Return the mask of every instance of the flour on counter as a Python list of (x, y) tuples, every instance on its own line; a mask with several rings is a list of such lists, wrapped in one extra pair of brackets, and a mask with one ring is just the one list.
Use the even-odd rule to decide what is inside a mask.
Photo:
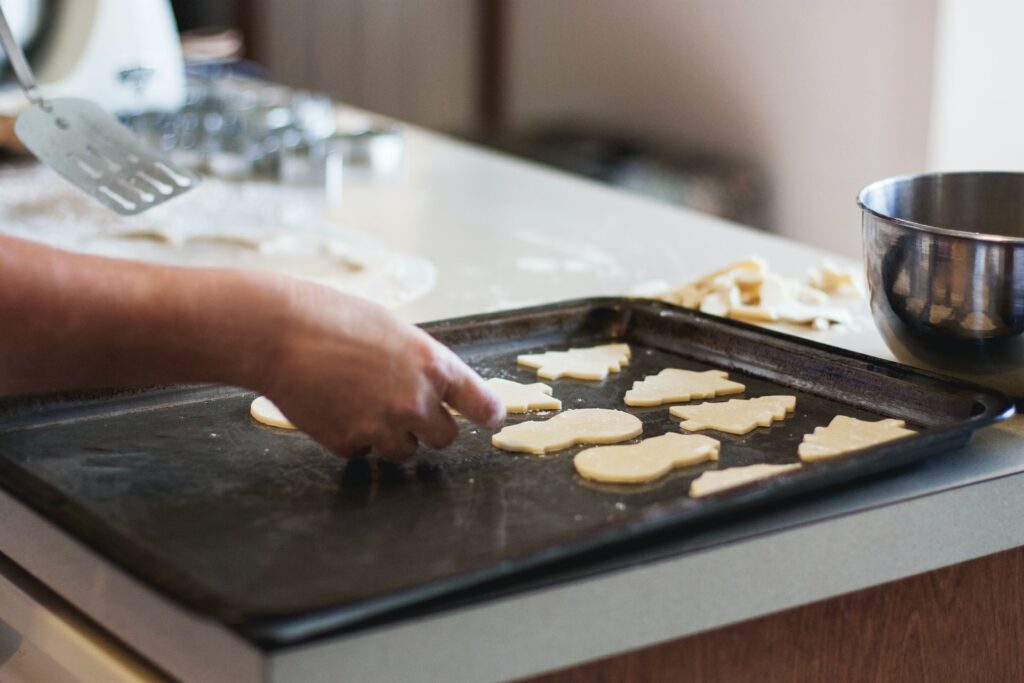
[(585, 242), (567, 237), (559, 237), (556, 231), (539, 232), (531, 229), (522, 229), (515, 233), (515, 238), (540, 250), (539, 255), (516, 258), (516, 267), (520, 270), (535, 272), (577, 274), (585, 273), (605, 277), (614, 277), (623, 275), (626, 270), (613, 255)]
[(2, 166), (0, 189), (0, 231), (79, 252), (182, 266), (234, 267), (278, 273), (313, 280), (394, 308), (423, 296), (435, 286), (436, 270), (428, 260), (394, 251), (370, 234), (340, 227), (323, 216), (323, 198), (314, 190), (258, 182), (236, 183), (208, 178), (192, 192), (137, 216), (122, 217), (101, 206), (43, 166)]

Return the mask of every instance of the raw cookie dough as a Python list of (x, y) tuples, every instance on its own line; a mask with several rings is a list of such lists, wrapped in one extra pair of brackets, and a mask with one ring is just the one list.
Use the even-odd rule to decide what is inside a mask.
[(589, 448), (578, 453), (574, 459), (575, 470), (585, 478), (596, 481), (612, 483), (642, 483), (660, 478), (675, 468), (694, 465), (710, 460), (717, 460), (720, 446), (717, 440), (701, 435), (668, 434), (644, 440), (636, 444)]
[(555, 410), (561, 409), (561, 401), (553, 396), (551, 387), (542, 383), (523, 384), (500, 378), (491, 378), (486, 381), (497, 393), (505, 406), (507, 412), (512, 414), (532, 411)]
[(163, 229), (156, 227), (136, 227), (132, 227), (124, 228), (111, 231), (104, 235), (120, 239), (141, 239), (150, 240), (178, 247), (182, 246), (185, 241), (184, 237), (176, 232), (169, 229)]
[(816, 329), (826, 329), (833, 324), (849, 324), (853, 320), (846, 308), (825, 305), (830, 301), (830, 293), (856, 293), (856, 280), (848, 273), (833, 264), (826, 263), (812, 274), (812, 286), (803, 285), (799, 281), (770, 271), (762, 259), (752, 257), (722, 268), (679, 288), (659, 295), (663, 301), (699, 310), (705, 313), (756, 323), (787, 323), (810, 326)]
[(845, 309), (825, 305), (829, 299), (828, 295), (820, 290), (801, 286), (799, 282), (771, 273), (766, 273), (763, 277), (758, 294), (758, 305), (745, 305), (735, 306), (730, 309), (730, 315), (737, 319), (756, 322), (783, 322), (806, 325), (815, 325), (815, 321), (821, 320), (826, 323), (849, 324), (852, 320), (851, 314)]
[(661, 296), (662, 300), (689, 308), (698, 308), (706, 297), (719, 288), (723, 282), (735, 283), (741, 281), (757, 280), (758, 277), (768, 271), (766, 261), (757, 257), (749, 257), (712, 272), (677, 289)]
[(814, 432), (806, 435), (797, 450), (802, 461), (811, 462), (830, 458), (842, 454), (915, 434), (915, 430), (905, 429), (905, 421), (896, 419), (885, 419), (875, 422), (862, 420), (837, 414), (832, 420), (829, 425), (815, 428)]
[[(540, 383), (524, 384), (500, 378), (491, 378), (485, 381), (498, 395), (505, 407), (507, 413), (512, 414), (524, 413), (532, 411), (560, 410), (562, 405), (560, 400), (552, 396), (552, 388), (546, 384)], [(458, 415), (458, 411), (450, 409), (452, 413)]]
[(665, 403), (684, 402), (696, 399), (713, 398), (717, 396), (741, 393), (746, 389), (744, 385), (727, 379), (728, 373), (717, 370), (698, 372), (673, 368), (667, 368), (656, 374), (635, 382), (630, 390), (625, 393), (624, 402), (631, 406), (657, 406)]
[(578, 409), (566, 411), (544, 421), (529, 421), (505, 427), (492, 437), (492, 445), (503, 450), (535, 454), (542, 454), (565, 449), (578, 444), (605, 444), (621, 442), (642, 434), (642, 423), (638, 418), (626, 412), (606, 409)]
[(281, 412), (274, 403), (264, 396), (259, 396), (250, 404), (250, 414), (257, 421), (263, 424), (284, 429), (297, 429)]
[(767, 478), (786, 472), (796, 470), (802, 466), (798, 463), (779, 465), (760, 464), (742, 467), (735, 467), (722, 470), (709, 470), (704, 472), (692, 482), (689, 491), (690, 497), (700, 497), (705, 496)]
[(525, 354), (517, 357), (517, 363), (530, 368), (535, 368), (539, 377), (552, 380), (564, 377), (569, 377), (587, 380), (604, 380), (609, 373), (616, 373), (628, 364), (631, 353), (628, 344), (608, 344), (586, 348), (574, 348), (564, 351), (553, 351), (537, 354)]
[(725, 402), (700, 404), (691, 406), (675, 406), (670, 409), (670, 414), (683, 419), (680, 428), (689, 431), (699, 431), (705, 429), (711, 429), (737, 435), (747, 434), (757, 427), (768, 427), (775, 421), (780, 421), (795, 410), (796, 398), (792, 396), (766, 396), (752, 399), (733, 399)]
[(844, 294), (856, 296), (863, 296), (863, 287), (861, 283), (861, 273), (851, 268), (841, 266), (830, 260), (824, 260), (820, 266), (808, 270), (808, 281), (812, 287), (830, 294)]

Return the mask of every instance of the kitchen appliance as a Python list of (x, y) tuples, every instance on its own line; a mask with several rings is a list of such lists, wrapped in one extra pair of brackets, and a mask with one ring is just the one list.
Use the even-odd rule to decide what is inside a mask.
[[(86, 97), (97, 102), (108, 111), (119, 114), (143, 111), (172, 111), (181, 107), (185, 98), (185, 77), (181, 46), (169, 0), (73, 0), (53, 1), (3, 0), (17, 38), (31, 47), (28, 51), (30, 66), (37, 75), (42, 88), (50, 97)], [(13, 115), (25, 107), (24, 97), (12, 80), (0, 89), (0, 114)]]
[(179, 195), (195, 186), (199, 176), (180, 168), (132, 135), (110, 114), (91, 100), (71, 97), (43, 97), (22, 48), (17, 42), (4, 12), (0, 9), (0, 43), (31, 106), (17, 116), (15, 127), (19, 140), (38, 158), (81, 190), (116, 212), (126, 215), (136, 214)]
[(863, 214), (863, 239), (872, 315), (883, 338), (896, 357), (905, 362), (991, 386), (1017, 397), (1024, 396), (1024, 173), (1000, 172), (956, 172), (910, 175), (883, 180), (867, 186), (857, 198)]

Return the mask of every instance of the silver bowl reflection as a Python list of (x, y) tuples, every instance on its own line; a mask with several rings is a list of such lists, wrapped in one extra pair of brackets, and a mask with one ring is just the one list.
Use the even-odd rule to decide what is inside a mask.
[(857, 201), (862, 210), (864, 249), (872, 315), (887, 345), (899, 360), (988, 385), (1016, 397), (1024, 396), (1024, 173), (992, 172), (957, 172), (896, 177), (871, 184), (860, 193)]

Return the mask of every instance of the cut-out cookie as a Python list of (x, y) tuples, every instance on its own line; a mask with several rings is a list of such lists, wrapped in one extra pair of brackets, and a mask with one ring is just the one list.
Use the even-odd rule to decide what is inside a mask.
[(642, 483), (660, 478), (675, 468), (694, 465), (710, 460), (717, 460), (720, 446), (717, 440), (701, 435), (668, 434), (644, 440), (636, 444), (589, 448), (578, 453), (574, 459), (575, 468), (580, 475), (590, 480), (612, 483)]
[[(560, 400), (552, 396), (552, 388), (546, 384), (540, 383), (524, 384), (500, 378), (491, 378), (485, 381), (497, 394), (504, 405), (507, 413), (512, 414), (518, 414), (533, 411), (560, 410), (562, 405)], [(453, 408), (448, 409), (455, 415), (461, 414)]]
[(746, 389), (744, 385), (727, 379), (728, 373), (717, 370), (698, 372), (672, 368), (667, 368), (656, 374), (635, 382), (630, 390), (625, 393), (624, 402), (631, 406), (657, 406), (665, 403), (684, 402), (696, 399), (713, 398), (717, 396), (741, 393)]
[(829, 425), (815, 428), (813, 433), (805, 435), (797, 450), (802, 461), (809, 462), (831, 458), (845, 453), (905, 437), (917, 433), (904, 427), (905, 421), (896, 419), (885, 419), (875, 422), (862, 420), (837, 414), (832, 420)]
[(684, 419), (680, 426), (687, 431), (697, 431), (708, 429), (739, 435), (748, 433), (757, 427), (768, 427), (775, 421), (780, 421), (795, 410), (796, 398), (792, 396), (767, 396), (751, 399), (735, 399), (718, 403), (706, 403), (690, 406), (675, 406), (670, 409), (670, 415)]
[(701, 497), (748, 484), (749, 483), (798, 469), (802, 466), (798, 463), (780, 465), (760, 464), (742, 467), (735, 467), (722, 470), (709, 470), (704, 472), (692, 482), (689, 491), (690, 497)]
[(297, 429), (283, 414), (274, 403), (264, 396), (260, 396), (253, 400), (250, 406), (250, 414), (257, 421), (263, 424), (284, 429)]
[(567, 377), (588, 380), (604, 380), (610, 373), (616, 373), (628, 364), (631, 353), (628, 344), (609, 344), (586, 348), (574, 348), (564, 351), (553, 351), (537, 354), (525, 354), (517, 357), (517, 364), (536, 369), (539, 377), (552, 380)]
[(638, 418), (626, 412), (606, 409), (578, 409), (566, 411), (544, 421), (529, 421), (505, 427), (492, 437), (492, 445), (503, 450), (535, 454), (541, 454), (566, 449), (578, 444), (604, 444), (621, 442), (642, 434), (642, 423)]

